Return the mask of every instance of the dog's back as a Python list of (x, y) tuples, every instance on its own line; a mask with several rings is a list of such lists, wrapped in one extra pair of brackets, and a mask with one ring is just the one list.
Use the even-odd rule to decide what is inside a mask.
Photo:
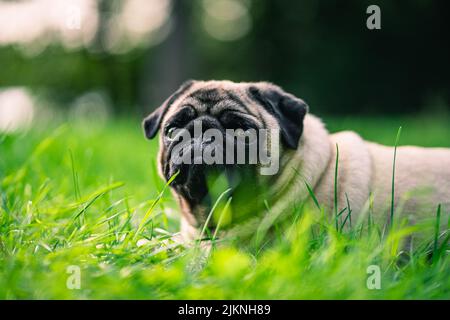
[[(402, 211), (406, 214), (414, 214), (416, 218), (434, 216), (437, 207), (440, 203), (444, 212), (450, 211), (450, 149), (438, 148), (426, 148), (410, 146), (397, 147), (395, 175), (394, 186), (396, 207), (400, 206)], [(394, 153), (394, 148), (368, 142), (367, 144), (372, 158), (372, 186), (375, 208), (381, 210), (391, 201), (392, 182)]]
[[(371, 204), (375, 219), (382, 223), (385, 222), (391, 207), (394, 148), (365, 141), (355, 132), (345, 131), (330, 135), (330, 146), (333, 150), (328, 167), (315, 191), (320, 202), (330, 209), (334, 208), (335, 168), (337, 145), (339, 149), (338, 176), (337, 184), (338, 206), (338, 212), (347, 207), (347, 198), (355, 215), (367, 209)], [(397, 148), (396, 165), (394, 188), (394, 205), (398, 216), (408, 217), (413, 222), (423, 218), (434, 218), (439, 204), (441, 204), (444, 217), (450, 209), (450, 149), (438, 148), (426, 148), (406, 146)], [(372, 196), (373, 203), (369, 204), (369, 196)]]

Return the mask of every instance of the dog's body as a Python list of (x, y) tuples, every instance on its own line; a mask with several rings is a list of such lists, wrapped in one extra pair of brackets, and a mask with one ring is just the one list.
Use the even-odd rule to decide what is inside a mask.
[[(334, 211), (335, 197), (335, 169), (337, 150), (339, 150), (337, 193), (338, 213), (348, 206), (347, 197), (352, 211), (356, 215), (370, 208), (369, 198), (372, 197), (373, 211), (380, 222), (386, 222), (387, 212), (391, 209), (393, 168), (394, 158), (394, 148), (365, 141), (356, 133), (348, 131), (329, 135), (321, 121), (313, 116), (307, 115), (305, 119), (305, 128), (298, 150), (289, 155), (284, 168), (293, 167), (297, 169), (312, 188), (319, 203), (330, 211)], [(444, 211), (450, 209), (450, 149), (438, 148), (424, 148), (409, 146), (397, 147), (394, 193), (394, 205), (403, 207), (398, 212), (409, 216), (413, 221), (422, 217), (432, 217), (436, 212), (437, 207), (440, 203)], [(279, 177), (275, 189), (283, 191), (285, 200), (280, 201), (279, 206), (290, 203), (296, 199), (303, 198), (309, 195), (303, 180), (296, 178), (292, 171), (284, 170)]]
[[(200, 119), (212, 127), (226, 128), (234, 126), (275, 129), (281, 132), (280, 172), (270, 177), (251, 174), (254, 191), (255, 202), (267, 199), (270, 205), (270, 215), (265, 215), (266, 208), (256, 206), (248, 211), (252, 213), (249, 232), (265, 218), (269, 224), (281, 216), (290, 212), (290, 208), (296, 203), (307, 200), (310, 196), (307, 185), (311, 186), (320, 205), (332, 212), (337, 202), (339, 212), (350, 204), (353, 218), (373, 204), (373, 212), (380, 221), (385, 221), (391, 204), (394, 149), (365, 141), (354, 132), (342, 132), (330, 135), (320, 120), (312, 115), (306, 115), (307, 107), (303, 101), (268, 83), (234, 83), (226, 81), (198, 82), (186, 83), (158, 109), (145, 120), (144, 125), (147, 137), (153, 138), (159, 128), (163, 128), (160, 140), (160, 172), (167, 181), (178, 169), (184, 173), (173, 189), (182, 209), (182, 232), (188, 237), (196, 236), (211, 207), (211, 203), (205, 204), (204, 199), (208, 197), (208, 189), (204, 181), (207, 169), (193, 166), (185, 167), (176, 166), (170, 163), (170, 153), (174, 144), (166, 136), (174, 122), (178, 126), (189, 127), (194, 118)], [(450, 209), (450, 149), (428, 149), (416, 147), (399, 147), (397, 151), (395, 181), (395, 206), (403, 206), (403, 212), (414, 221), (422, 216), (433, 217), (438, 203), (443, 206), (444, 211)], [(337, 185), (335, 181), (337, 147), (339, 151)], [(257, 186), (267, 186), (267, 190), (258, 197)], [(205, 144), (202, 140), (200, 148)]]

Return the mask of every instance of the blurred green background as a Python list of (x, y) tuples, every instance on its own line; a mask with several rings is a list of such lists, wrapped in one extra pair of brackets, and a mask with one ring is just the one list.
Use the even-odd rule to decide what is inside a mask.
[[(68, 111), (70, 115), (101, 119), (116, 113), (141, 116), (155, 108), (186, 79), (229, 79), (235, 81), (272, 81), (306, 100), (314, 113), (321, 115), (428, 114), (446, 115), (450, 109), (448, 56), (450, 52), (447, 30), (447, 1), (415, 0), (406, 1), (316, 0), (292, 1), (280, 0), (29, 0), (25, 1), (0, 1), (0, 113), (5, 119), (5, 105), (16, 109), (25, 104), (25, 110), (40, 108), (33, 114), (49, 119), (55, 116), (54, 109)], [(368, 30), (366, 9), (372, 3), (381, 7), (381, 30)]]

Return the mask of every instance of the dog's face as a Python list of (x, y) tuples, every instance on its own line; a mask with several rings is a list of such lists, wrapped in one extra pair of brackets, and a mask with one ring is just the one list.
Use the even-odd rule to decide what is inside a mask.
[[(279, 131), (281, 149), (296, 149), (303, 131), (303, 120), (307, 111), (307, 105), (301, 100), (285, 92), (278, 87), (269, 83), (235, 83), (227, 81), (189, 81), (184, 84), (159, 107), (145, 119), (143, 125), (147, 138), (153, 139), (160, 130), (159, 171), (167, 182), (174, 174), (179, 172), (171, 186), (180, 197), (183, 214), (188, 212), (190, 222), (195, 225), (204, 221), (211, 205), (209, 194), (208, 176), (224, 173), (228, 180), (230, 186), (235, 189), (245, 181), (255, 187), (258, 163), (241, 165), (229, 164), (212, 164), (208, 165), (195, 160), (196, 155), (202, 155), (204, 150), (212, 145), (214, 140), (207, 136), (195, 136), (195, 128), (200, 124), (202, 133), (214, 128), (226, 141), (227, 129), (240, 129), (244, 132), (251, 130), (257, 131), (262, 129)], [(184, 144), (181, 154), (174, 157), (174, 152), (180, 144), (180, 132), (187, 132), (194, 136), (191, 140)], [(176, 157), (186, 156), (186, 152), (190, 152), (191, 163), (175, 161)], [(226, 158), (226, 148), (219, 148), (214, 151), (223, 153), (218, 157)]]

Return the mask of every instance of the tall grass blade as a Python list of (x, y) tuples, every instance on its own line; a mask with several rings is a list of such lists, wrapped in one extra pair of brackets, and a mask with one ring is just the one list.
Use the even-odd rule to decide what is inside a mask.
[(213, 239), (215, 240), (216, 238), (221, 225), (224, 214), (228, 211), (230, 205), (232, 200), (232, 197), (230, 197), (227, 201), (227, 202), (223, 210), (222, 211), (217, 224), (215, 231), (213, 235)]
[(102, 189), (94, 194), (81, 211), (77, 213), (73, 219), (74, 222), (78, 217), (79, 217), (86, 212), (88, 208), (100, 198), (104, 195), (108, 193), (110, 191), (124, 186), (125, 184), (121, 182), (118, 182)]
[(334, 203), (335, 219), (335, 223), (336, 231), (340, 230), (339, 229), (338, 224), (338, 174), (339, 154), (339, 147), (337, 143), (336, 146), (336, 157), (335, 166), (334, 185)]
[(311, 186), (306, 180), (303, 176), (297, 169), (293, 167), (292, 169), (294, 170), (296, 174), (300, 176), (303, 180), (304, 182), (308, 192), (317, 208), (321, 211), (321, 208), (318, 200), (317, 197), (316, 197), (312, 187)]
[(391, 230), (394, 224), (394, 220), (395, 190), (395, 179), (396, 165), (397, 149), (402, 129), (401, 125), (398, 130), (395, 142), (394, 151), (394, 155), (392, 173), (392, 180), (391, 193), (390, 224), (390, 225)]
[(218, 198), (215, 202), (208, 215), (201, 232), (198, 240), (200, 241), (202, 240), (205, 233), (210, 220), (218, 204), (225, 195), (233, 189), (229, 188), (228, 189), (221, 193)]
[(342, 225), (341, 230), (342, 232), (343, 227), (344, 227), (347, 220), (349, 221), (349, 226), (351, 230), (352, 226), (352, 218), (351, 220), (352, 211), (349, 199), (347, 193), (345, 193), (346, 201), (347, 205), (348, 213)]
[(434, 236), (433, 255), (433, 263), (435, 263), (437, 262), (439, 257), (438, 254), (438, 243), (440, 226), (441, 208), (441, 204), (439, 204), (437, 210), (436, 217), (435, 232)]
[(74, 188), (75, 200), (78, 201), (80, 200), (80, 192), (79, 188), (77, 172), (76, 172), (74, 160), (73, 153), (71, 149), (69, 149), (70, 158), (71, 162), (72, 176)]
[(153, 202), (150, 207), (145, 214), (139, 225), (137, 230), (133, 238), (135, 241), (137, 238), (140, 234), (148, 219), (152, 213), (155, 207), (161, 199), (167, 188), (175, 179), (179, 174), (181, 172), (177, 171), (168, 181), (163, 188), (163, 190), (159, 193), (157, 197)]
[(314, 203), (319, 210), (320, 212), (321, 208), (317, 198), (316, 197), (314, 192), (311, 187), (306, 180), (304, 182), (308, 191), (309, 194), (313, 200)]

